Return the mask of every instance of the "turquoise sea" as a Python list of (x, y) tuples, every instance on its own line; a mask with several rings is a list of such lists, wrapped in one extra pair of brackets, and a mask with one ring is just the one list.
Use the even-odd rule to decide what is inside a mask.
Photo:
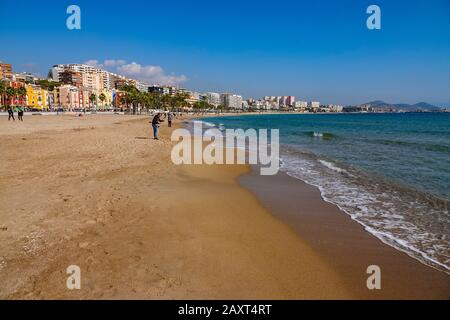
[(300, 179), (319, 188), (325, 200), (337, 205), (370, 232), (386, 243), (429, 265), (450, 273), (450, 216), (449, 212), (450, 196), (450, 113), (408, 113), (404, 114), (297, 114), (236, 116), (208, 118), (203, 121), (222, 130), (226, 128), (257, 129), (280, 129), (280, 157), (282, 162), (281, 169), (293, 177)]

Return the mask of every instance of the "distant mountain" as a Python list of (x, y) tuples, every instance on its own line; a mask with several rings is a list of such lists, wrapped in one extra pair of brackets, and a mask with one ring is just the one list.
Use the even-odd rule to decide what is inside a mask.
[(426, 110), (437, 110), (442, 109), (438, 107), (425, 102), (420, 102), (412, 105), (412, 107), (421, 109)]
[(392, 110), (415, 111), (438, 111), (442, 109), (442, 108), (435, 106), (425, 102), (421, 102), (414, 104), (401, 104), (403, 103), (396, 104), (388, 103), (380, 100), (377, 100), (366, 103), (359, 105), (369, 107), (373, 109), (384, 110)]

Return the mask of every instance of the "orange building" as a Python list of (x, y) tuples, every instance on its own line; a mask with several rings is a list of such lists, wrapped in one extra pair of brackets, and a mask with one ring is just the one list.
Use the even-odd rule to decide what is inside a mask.
[(112, 103), (114, 104), (117, 111), (124, 111), (126, 108), (127, 107), (125, 101), (124, 102), (124, 97), (126, 94), (126, 93), (122, 91), (116, 90), (113, 94), (112, 99)]
[(0, 80), (5, 78), (8, 79), (12, 80), (13, 75), (12, 72), (12, 68), (11, 64), (3, 63), (5, 62), (0, 61)]

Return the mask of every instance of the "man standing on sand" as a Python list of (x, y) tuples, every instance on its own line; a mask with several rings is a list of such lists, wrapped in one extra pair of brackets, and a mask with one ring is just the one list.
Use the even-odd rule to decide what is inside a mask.
[(18, 120), (23, 122), (23, 117), (24, 111), (23, 107), (19, 107), (18, 110)]
[(8, 120), (9, 122), (12, 117), (13, 121), (15, 121), (13, 109), (12, 110), (11, 106), (9, 106), (7, 107), (8, 115)]
[(161, 113), (157, 113), (153, 118), (152, 123), (154, 138), (156, 140), (158, 140), (158, 132), (159, 124), (160, 122), (164, 122), (165, 121), (160, 119), (161, 115)]

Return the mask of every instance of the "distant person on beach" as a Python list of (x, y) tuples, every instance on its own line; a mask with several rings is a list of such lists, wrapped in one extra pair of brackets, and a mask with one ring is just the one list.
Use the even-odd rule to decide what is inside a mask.
[(8, 114), (8, 120), (9, 122), (12, 117), (13, 121), (15, 121), (14, 113), (12, 108), (10, 107), (12, 106), (8, 106), (7, 108)]
[(23, 122), (23, 119), (24, 111), (23, 107), (19, 107), (18, 110), (18, 120)]
[(153, 118), (152, 123), (154, 138), (156, 140), (158, 140), (158, 132), (159, 124), (160, 122), (164, 122), (164, 120), (161, 120), (161, 113), (157, 113)]
[(169, 112), (167, 117), (168, 119), (168, 127), (171, 127), (172, 125), (172, 118), (173, 116), (171, 112)]

